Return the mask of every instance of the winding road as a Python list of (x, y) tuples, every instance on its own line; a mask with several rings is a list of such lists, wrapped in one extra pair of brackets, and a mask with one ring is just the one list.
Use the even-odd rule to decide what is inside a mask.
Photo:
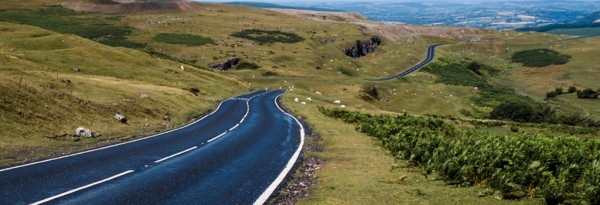
[(290, 171), (300, 155), (304, 140), (304, 129), (298, 120), (280, 108), (276, 99), (285, 92), (277, 89), (276, 91), (257, 91), (225, 100), (220, 103), (214, 112), (186, 126), (160, 134), (105, 147), (23, 165), (0, 169), (0, 204), (253, 204), (261, 204), (265, 202)]
[(445, 44), (433, 44), (427, 47), (427, 55), (425, 59), (412, 67), (398, 74), (388, 77), (373, 79), (370, 81), (385, 81), (397, 78), (403, 77), (413, 72), (414, 72), (428, 64), (434, 59), (435, 53), (435, 48)]

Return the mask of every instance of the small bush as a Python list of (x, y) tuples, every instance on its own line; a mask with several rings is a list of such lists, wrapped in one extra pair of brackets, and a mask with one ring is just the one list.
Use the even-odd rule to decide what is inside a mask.
[(259, 65), (253, 63), (247, 62), (244, 62), (246, 61), (240, 63), (234, 68), (237, 69), (250, 69), (252, 70), (260, 68), (260, 66), (257, 66)]
[(570, 86), (568, 89), (568, 93), (575, 93), (577, 90), (578, 89), (574, 86)]
[(357, 76), (356, 75), (356, 74), (350, 70), (343, 67), (341, 67), (337, 70), (339, 70), (341, 74), (351, 77)]
[(198, 96), (199, 92), (200, 94), (200, 89), (196, 87), (193, 87), (189, 89), (190, 92), (196, 96)]
[(577, 91), (577, 96), (578, 98), (587, 99), (597, 99), (598, 97), (598, 92), (597, 92), (593, 90), (588, 88), (581, 91)]
[(376, 85), (365, 85), (362, 87), (361, 94), (362, 95), (360, 95), (363, 100), (368, 101), (379, 100), (379, 93)]
[(554, 92), (557, 94), (555, 95), (559, 95), (563, 94), (563, 88), (561, 87), (557, 87)]
[(242, 31), (231, 34), (234, 37), (247, 39), (255, 41), (262, 44), (276, 43), (277, 42), (290, 44), (300, 42), (304, 40), (304, 38), (293, 33), (284, 32), (276, 30), (268, 30), (252, 29), (242, 30)]
[(550, 93), (549, 91), (546, 95), (546, 99), (549, 99), (554, 98), (558, 95), (557, 94), (555, 91), (551, 91)]
[(189, 46), (199, 46), (207, 44), (214, 44), (214, 41), (212, 39), (203, 37), (198, 35), (186, 34), (161, 33), (156, 35), (153, 39), (154, 40), (158, 42), (166, 43), (171, 44), (181, 44)]
[(266, 71), (268, 72), (265, 72), (261, 75), (264, 76), (268, 76), (266, 77), (274, 76), (278, 76), (278, 73), (270, 71)]
[(531, 50), (527, 50), (518, 52), (513, 54), (512, 59), (513, 62), (521, 63), (527, 67), (542, 67), (550, 65), (559, 65), (567, 63), (572, 56), (567, 55), (563, 55), (554, 50), (546, 49), (533, 49)]

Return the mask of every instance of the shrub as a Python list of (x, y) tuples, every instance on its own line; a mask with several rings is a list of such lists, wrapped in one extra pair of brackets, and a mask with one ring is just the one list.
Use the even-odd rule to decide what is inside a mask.
[(549, 99), (554, 98), (558, 95), (557, 94), (555, 91), (551, 91), (550, 93), (549, 91), (546, 95), (546, 99)]
[(277, 76), (278, 74), (276, 72), (268, 71), (264, 73), (263, 72), (262, 76)]
[(587, 99), (594, 99), (598, 98), (598, 92), (597, 92), (593, 90), (588, 88), (581, 91), (577, 91), (577, 96), (578, 98)]
[(193, 87), (189, 89), (190, 92), (196, 96), (198, 96), (199, 92), (200, 94), (200, 89), (196, 87)]
[(379, 93), (377, 89), (377, 86), (373, 85), (364, 85), (362, 88), (361, 92), (362, 94), (360, 95), (362, 99), (366, 101), (379, 100)]
[(563, 88), (561, 87), (556, 87), (554, 93), (555, 91), (556, 95), (560, 95), (563, 94)]
[(293, 33), (284, 32), (276, 30), (269, 30), (251, 29), (247, 29), (231, 34), (232, 37), (242, 38), (252, 40), (262, 44), (276, 43), (277, 42), (290, 44), (300, 42), (305, 39)]
[(568, 93), (575, 93), (577, 90), (578, 89), (574, 86), (570, 86), (568, 89)]
[(252, 69), (252, 70), (260, 68), (261, 67), (256, 64), (252, 63), (243, 61), (244, 62), (239, 63), (235, 68), (236, 69)]
[(356, 74), (350, 70), (343, 67), (341, 67), (337, 69), (339, 70), (341, 74), (351, 77), (357, 76), (356, 75)]
[(531, 122), (533, 118), (534, 111), (532, 106), (528, 104), (519, 102), (506, 102), (508, 103), (503, 103), (496, 107), (490, 114), (490, 118), (495, 119), (510, 119), (514, 121), (521, 122)]
[(513, 62), (521, 63), (527, 67), (542, 67), (550, 65), (559, 65), (567, 63), (572, 56), (567, 55), (563, 55), (554, 50), (546, 49), (533, 49), (531, 50), (527, 50), (514, 53), (512, 57)]
[(214, 44), (214, 41), (212, 39), (203, 37), (198, 35), (186, 34), (163, 33), (162, 33), (160, 33), (155, 36), (154, 36), (153, 40), (164, 43), (173, 44), (181, 44), (189, 46), (199, 46), (207, 44)]
[(380, 141), (383, 147), (391, 152), (392, 156), (407, 160), (412, 164), (421, 166), (426, 174), (436, 173), (449, 183), (466, 185), (479, 184), (486, 184), (499, 191), (502, 197), (507, 199), (524, 197), (530, 194), (544, 197), (548, 204), (595, 204), (599, 203), (600, 183), (600, 140), (585, 140), (574, 137), (558, 137), (524, 133), (505, 135), (497, 134), (486, 131), (467, 129), (448, 124), (438, 118), (403, 115), (396, 116), (384, 115), (375, 116), (345, 110), (320, 108), (321, 112), (327, 116), (340, 119), (347, 123), (355, 123), (356, 129)]

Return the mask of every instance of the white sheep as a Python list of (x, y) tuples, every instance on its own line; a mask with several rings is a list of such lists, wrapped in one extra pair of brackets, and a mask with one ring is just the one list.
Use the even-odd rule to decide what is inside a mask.
[(306, 105), (306, 102), (301, 102), (302, 105)]
[(181, 71), (184, 71), (185, 69), (183, 65), (180, 66)]
[(306, 101), (312, 102), (312, 99), (309, 97), (305, 99), (308, 100)]
[(336, 100), (332, 103), (337, 104), (341, 104), (341, 101), (340, 100)]
[(346, 108), (346, 106), (344, 105), (340, 105), (340, 108)]
[(316, 92), (317, 95), (321, 95), (321, 92), (317, 91)]
[(298, 103), (300, 101), (298, 100), (300, 99), (296, 98), (295, 97), (294, 102)]

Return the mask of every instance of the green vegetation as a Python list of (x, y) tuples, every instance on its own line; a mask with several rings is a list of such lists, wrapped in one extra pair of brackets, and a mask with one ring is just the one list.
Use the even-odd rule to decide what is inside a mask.
[(354, 77), (358, 75), (354, 72), (344, 67), (339, 67), (338, 69), (340, 73), (344, 75), (350, 77)]
[(577, 96), (578, 98), (587, 99), (597, 99), (599, 94), (598, 93), (598, 92), (588, 88), (583, 90), (577, 91)]
[(362, 87), (361, 94), (361, 98), (366, 101), (371, 101), (378, 100), (380, 99), (379, 92), (376, 85), (365, 85)]
[(564, 35), (581, 36), (600, 36), (600, 27), (582, 27), (580, 28), (569, 28), (553, 29), (546, 32), (548, 33), (560, 35)]
[(490, 118), (495, 119), (508, 119), (519, 122), (526, 122), (535, 123), (548, 122), (556, 118), (555, 111), (550, 108), (550, 107), (538, 105), (538, 107), (534, 107), (530, 104), (525, 103), (521, 102), (505, 102), (494, 108), (494, 110), (490, 114)]
[(513, 54), (512, 58), (511, 58), (513, 62), (521, 63), (527, 67), (542, 67), (550, 65), (558, 65), (565, 64), (570, 61), (568, 60), (572, 57), (568, 55), (563, 55), (556, 51), (548, 49), (534, 49), (530, 50), (526, 50), (517, 52)]
[(300, 42), (304, 40), (304, 38), (293, 33), (284, 32), (276, 30), (269, 30), (251, 29), (244, 30), (230, 34), (234, 37), (247, 39), (255, 41), (261, 44), (265, 44), (278, 43), (276, 42), (291, 44)]
[(254, 63), (243, 61), (234, 67), (236, 68), (234, 69), (248, 69), (252, 70), (260, 68), (260, 66)]
[(484, 131), (461, 128), (447, 123), (440, 119), (429, 117), (379, 115), (375, 116), (336, 109), (320, 109), (325, 115), (343, 120), (348, 123), (356, 123), (356, 129), (381, 141), (383, 147), (391, 151), (392, 155), (423, 167), (425, 174), (441, 177), (452, 184), (467, 186), (477, 184), (485, 184), (499, 191), (503, 199), (521, 198), (527, 196), (543, 196), (547, 204), (572, 203), (583, 203), (596, 204), (600, 203), (600, 142), (596, 140), (585, 140), (572, 137), (559, 137), (522, 133), (514, 135), (502, 135)]
[(497, 70), (485, 65), (482, 66), (476, 63), (463, 61), (461, 62), (446, 60), (442, 60), (439, 62), (433, 63), (422, 69), (422, 70), (436, 75), (439, 78), (434, 82), (452, 85), (459, 85), (476, 87), (480, 92), (481, 97), (474, 100), (478, 105), (493, 107), (502, 102), (523, 102), (529, 104), (535, 104), (534, 100), (526, 96), (519, 95), (512, 89), (490, 83), (485, 75), (479, 75), (487, 72), (489, 74), (498, 72)]
[(189, 46), (199, 46), (207, 44), (214, 44), (214, 41), (212, 39), (203, 37), (198, 35), (186, 34), (163, 33), (162, 33), (159, 33), (152, 39), (158, 42), (173, 44), (181, 44)]
[(29, 10), (25, 9), (0, 11), (0, 21), (4, 21), (15, 22), (23, 24), (35, 26), (46, 29), (65, 34), (73, 34), (99, 42), (111, 46), (119, 46), (133, 48), (144, 48), (145, 44), (126, 40), (126, 36), (132, 33), (132, 28), (125, 25), (120, 25), (119, 20), (121, 16), (111, 15), (106, 15), (86, 13), (76, 12), (60, 7), (46, 7), (36, 10)]

